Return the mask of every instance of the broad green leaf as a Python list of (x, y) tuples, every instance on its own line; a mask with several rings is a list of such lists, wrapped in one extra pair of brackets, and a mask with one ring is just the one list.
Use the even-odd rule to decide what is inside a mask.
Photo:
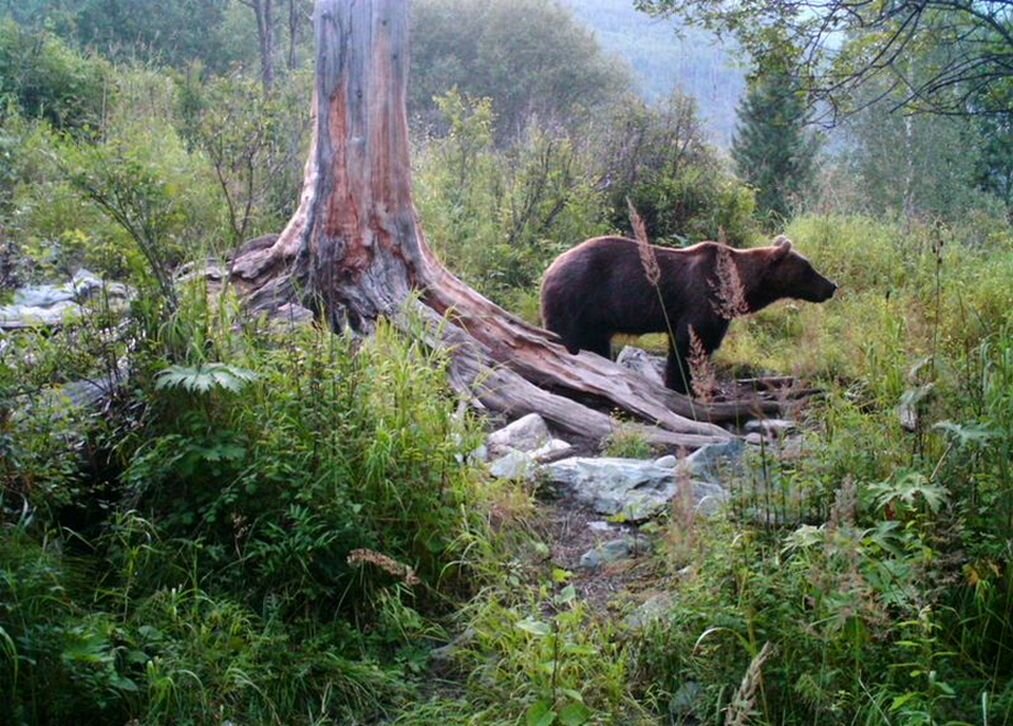
[(516, 623), (516, 627), (524, 631), (537, 636), (546, 636), (552, 633), (551, 625), (547, 623), (533, 619), (529, 617), (522, 620)]

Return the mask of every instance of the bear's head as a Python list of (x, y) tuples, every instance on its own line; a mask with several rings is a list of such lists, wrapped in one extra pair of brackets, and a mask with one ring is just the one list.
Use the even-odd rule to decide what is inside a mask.
[(836, 284), (816, 271), (808, 259), (793, 249), (791, 241), (787, 237), (781, 236), (774, 241), (774, 245), (766, 249), (766, 269), (764, 275), (765, 286), (778, 297), (786, 297), (818, 303), (823, 302), (831, 298), (838, 288)]

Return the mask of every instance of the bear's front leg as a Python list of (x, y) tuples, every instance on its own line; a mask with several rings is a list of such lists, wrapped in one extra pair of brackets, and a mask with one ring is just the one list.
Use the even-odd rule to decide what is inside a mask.
[(677, 334), (677, 340), (673, 342), (670, 337), (669, 344), (669, 349), (665, 373), (665, 384), (670, 389), (686, 395), (691, 389), (691, 372), (689, 364), (689, 339), (688, 330), (680, 330)]

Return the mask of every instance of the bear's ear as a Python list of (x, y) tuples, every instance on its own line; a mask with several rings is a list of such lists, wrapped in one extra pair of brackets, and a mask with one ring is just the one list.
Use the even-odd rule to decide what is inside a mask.
[(784, 258), (792, 249), (792, 242), (785, 236), (781, 235), (774, 240), (773, 247), (773, 252), (771, 256), (772, 261), (778, 261)]

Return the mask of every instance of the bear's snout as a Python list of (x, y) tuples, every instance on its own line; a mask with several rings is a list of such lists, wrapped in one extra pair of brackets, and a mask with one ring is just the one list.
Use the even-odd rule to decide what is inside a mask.
[(832, 298), (838, 289), (838, 285), (832, 281), (813, 271), (807, 284), (802, 290), (803, 290), (797, 297), (806, 301), (816, 303), (822, 303)]

